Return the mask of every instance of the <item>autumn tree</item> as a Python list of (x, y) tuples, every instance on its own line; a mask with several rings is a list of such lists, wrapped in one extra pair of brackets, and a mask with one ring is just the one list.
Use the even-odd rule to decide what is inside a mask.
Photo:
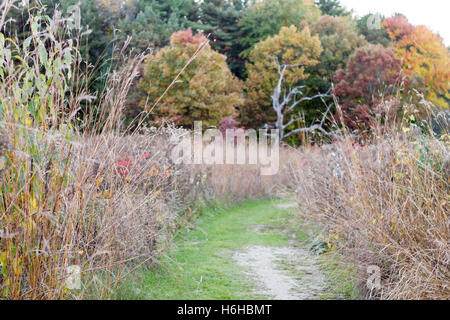
[(374, 116), (377, 111), (376, 109), (381, 101), (397, 94), (399, 88), (405, 80), (403, 74), (401, 67), (401, 60), (396, 58), (392, 50), (379, 45), (368, 45), (368, 46), (358, 49), (350, 58), (345, 69), (339, 70), (333, 80), (335, 84), (334, 93), (337, 97), (343, 113), (345, 123), (352, 129), (357, 130), (361, 130), (368, 129)]
[[(312, 75), (307, 80), (308, 93), (313, 94), (317, 92), (325, 92), (331, 88), (332, 77), (334, 76), (337, 70), (344, 68), (351, 54), (358, 48), (365, 46), (367, 43), (364, 37), (358, 34), (357, 28), (354, 22), (349, 17), (336, 17), (325, 15), (320, 18), (318, 22), (312, 26), (311, 31), (312, 35), (317, 35), (320, 39), (323, 50), (318, 65), (308, 68), (308, 72)], [(305, 116), (308, 121), (318, 117), (319, 110), (315, 110), (313, 103), (307, 103), (311, 108), (305, 108), (309, 111)]]
[(441, 109), (449, 108), (450, 96), (450, 53), (443, 43), (443, 39), (424, 26), (414, 26), (408, 22), (406, 18), (402, 16), (395, 16), (385, 20), (383, 24), (386, 29), (389, 36), (395, 44), (395, 55), (403, 60), (403, 69), (408, 77), (421, 76), (426, 87), (426, 98)]
[(358, 48), (365, 46), (367, 43), (364, 37), (358, 34), (357, 28), (351, 19), (343, 17), (334, 17), (325, 15), (320, 18), (318, 22), (311, 27), (311, 34), (319, 36), (323, 50), (319, 64), (312, 70), (316, 71), (319, 76), (324, 78), (329, 81), (338, 69), (342, 69), (346, 64), (350, 55)]
[(190, 28), (195, 32), (201, 32), (208, 36), (213, 49), (227, 56), (227, 62), (231, 70), (236, 74), (240, 74), (245, 67), (245, 61), (239, 57), (240, 50), (238, 33), (239, 29), (238, 24), (244, 13), (247, 1), (235, 0), (205, 0), (201, 1), (187, 0), (139, 0), (135, 14), (128, 14), (118, 22), (118, 36), (122, 44), (131, 36), (129, 48), (140, 51), (150, 48), (156, 50), (169, 44), (171, 35), (176, 31)]
[(138, 86), (144, 93), (140, 106), (145, 110), (150, 111), (153, 122), (161, 120), (169, 120), (180, 126), (191, 127), (196, 120), (204, 121), (204, 125), (218, 125), (220, 120), (226, 117), (235, 115), (235, 108), (242, 103), (240, 82), (232, 75), (226, 63), (226, 57), (213, 50), (204, 36), (200, 34), (193, 35), (192, 30), (178, 31), (172, 35), (170, 45), (162, 49), (146, 61), (143, 76)]
[(274, 58), (276, 58), (280, 65), (296, 65), (286, 70), (283, 76), (283, 85), (287, 87), (292, 87), (297, 86), (306, 80), (309, 76), (306, 68), (318, 65), (322, 49), (318, 36), (312, 36), (308, 27), (303, 28), (300, 32), (295, 26), (281, 28), (280, 33), (257, 44), (250, 54), (250, 61), (247, 65), (248, 75), (246, 82), (247, 97), (246, 102), (241, 109), (242, 122), (246, 127), (257, 128), (261, 127), (267, 123), (274, 123), (276, 120), (276, 115), (272, 107), (272, 96), (279, 79), (278, 67), (274, 63)]

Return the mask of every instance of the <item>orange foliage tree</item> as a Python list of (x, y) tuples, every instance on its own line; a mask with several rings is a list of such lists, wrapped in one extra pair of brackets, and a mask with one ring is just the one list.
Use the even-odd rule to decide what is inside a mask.
[(426, 98), (433, 103), (440, 109), (448, 108), (450, 100), (450, 89), (449, 85), (450, 77), (450, 53), (443, 43), (443, 39), (424, 26), (414, 26), (408, 22), (406, 18), (402, 16), (395, 16), (384, 20), (383, 25), (386, 29), (389, 36), (395, 45), (395, 52), (397, 57), (403, 59), (403, 69), (406, 75), (411, 78), (419, 76), (422, 80), (425, 87)]
[[(171, 44), (147, 59), (142, 78), (138, 86), (145, 94), (141, 101), (141, 107), (152, 111), (151, 116), (154, 123), (160, 120), (170, 120), (177, 125), (192, 127), (194, 121), (201, 120), (207, 125), (218, 125), (221, 119), (236, 114), (236, 107), (242, 103), (241, 83), (232, 74), (228, 67), (225, 56), (213, 50), (210, 46), (207, 39), (201, 34), (193, 35), (192, 30), (188, 30), (175, 32), (171, 37)], [(177, 79), (174, 84), (170, 86), (175, 79)], [(181, 72), (180, 77), (176, 77)]]

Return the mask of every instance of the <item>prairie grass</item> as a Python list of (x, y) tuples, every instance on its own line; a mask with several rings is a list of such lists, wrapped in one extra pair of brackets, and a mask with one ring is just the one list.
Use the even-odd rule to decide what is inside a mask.
[[(120, 106), (124, 101), (133, 78), (137, 75), (135, 67), (145, 56), (131, 57), (128, 64), (108, 77), (108, 89), (97, 97), (100, 112), (82, 113), (82, 109), (90, 106), (94, 97), (88, 94), (87, 79), (80, 75), (81, 62), (74, 43), (60, 35), (65, 31), (60, 18), (40, 16), (39, 12), (31, 16), (29, 23), (31, 34), (23, 43), (0, 36), (0, 133), (2, 144), (0, 159), (0, 209), (0, 297), (8, 299), (48, 299), (84, 297), (93, 281), (92, 275), (107, 272), (122, 262), (145, 254), (144, 244), (156, 254), (155, 236), (164, 231), (165, 218), (156, 224), (156, 215), (141, 214), (147, 209), (160, 208), (157, 190), (167, 177), (157, 176), (156, 182), (146, 180), (146, 187), (138, 183), (128, 184), (113, 163), (122, 151), (116, 146), (105, 151), (105, 143), (113, 141), (120, 119)], [(81, 266), (83, 271), (83, 289), (75, 293), (65, 286), (67, 268), (72, 265)], [(120, 278), (114, 275), (105, 277), (109, 281), (102, 286), (97, 285), (99, 296), (107, 296), (107, 289)], [(80, 130), (87, 121), (98, 124), (94, 130)], [(145, 187), (153, 190), (144, 195)], [(128, 192), (128, 197), (119, 196)]]
[[(224, 199), (231, 201), (262, 195), (257, 179), (250, 169), (228, 170), (219, 171), (213, 167), (174, 165), (169, 154), (177, 139), (185, 130), (168, 127), (164, 129), (146, 128), (135, 124), (133, 133), (122, 128), (122, 108), (145, 55), (123, 56), (120, 49), (115, 50), (119, 64), (107, 77), (105, 90), (94, 96), (89, 92), (90, 73), (86, 73), (75, 42), (65, 37), (64, 21), (56, 16), (51, 19), (37, 12), (31, 15), (29, 23), (31, 35), (22, 43), (15, 39), (6, 39), (0, 32), (0, 295), (1, 299), (68, 299), (109, 298), (124, 276), (121, 266), (135, 260), (142, 264), (153, 264), (170, 244), (173, 231), (194, 216), (203, 202)], [(70, 273), (68, 268), (75, 265), (80, 267), (82, 279), (81, 290), (72, 290), (66, 281)], [(135, 121), (142, 123), (143, 114)]]
[[(396, 299), (450, 299), (450, 262), (449, 237), (450, 233), (449, 206), (449, 146), (448, 123), (444, 127), (448, 131), (436, 138), (426, 130), (426, 123), (419, 123), (413, 113), (406, 111), (399, 127), (379, 126), (371, 142), (361, 146), (347, 135), (343, 136), (343, 141), (320, 147), (308, 147), (300, 151), (299, 160), (292, 170), (297, 187), (296, 192), (302, 216), (317, 221), (327, 228), (326, 246), (332, 250), (337, 250), (347, 256), (359, 267), (361, 288), (367, 298)], [(367, 267), (372, 265), (381, 268), (381, 290), (366, 285), (369, 275)]]

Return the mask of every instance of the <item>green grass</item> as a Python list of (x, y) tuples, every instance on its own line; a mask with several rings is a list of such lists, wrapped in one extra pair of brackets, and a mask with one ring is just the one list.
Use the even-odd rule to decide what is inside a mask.
[[(254, 285), (245, 277), (244, 270), (233, 261), (232, 254), (243, 247), (256, 245), (271, 246), (289, 246), (288, 239), (306, 237), (305, 232), (296, 230), (292, 220), (296, 218), (292, 213), (292, 209), (280, 209), (275, 206), (281, 201), (247, 201), (238, 206), (229, 209), (211, 208), (195, 222), (195, 227), (184, 231), (177, 236), (174, 242), (174, 248), (168, 251), (160, 260), (160, 265), (150, 268), (140, 268), (120, 287), (117, 293), (117, 299), (184, 299), (188, 300), (219, 299), (223, 300), (232, 299), (263, 299), (267, 297), (252, 294)], [(254, 226), (264, 226), (264, 232), (256, 230)], [(304, 243), (299, 241), (299, 245)]]

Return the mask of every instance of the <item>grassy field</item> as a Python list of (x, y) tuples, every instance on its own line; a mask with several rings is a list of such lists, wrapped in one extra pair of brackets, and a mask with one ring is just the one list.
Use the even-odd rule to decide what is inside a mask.
[[(236, 264), (233, 254), (240, 249), (250, 246), (284, 247), (289, 246), (311, 249), (311, 242), (308, 238), (308, 231), (304, 228), (298, 229), (298, 219), (295, 219), (295, 209), (281, 209), (277, 206), (281, 201), (264, 200), (266, 201), (247, 201), (238, 206), (229, 209), (211, 208), (195, 222), (194, 226), (178, 235), (171, 250), (161, 259), (160, 265), (151, 269), (141, 268), (119, 289), (117, 298), (122, 299), (251, 299), (271, 298), (255, 292), (255, 283), (245, 275), (244, 268)], [(342, 273), (343, 268), (331, 263), (332, 259), (321, 259), (315, 255), (327, 279), (327, 287), (320, 298), (357, 298), (349, 271)], [(282, 265), (298, 281), (302, 282), (302, 275), (287, 264)], [(256, 226), (263, 226), (266, 232), (260, 232)], [(320, 256), (329, 258), (333, 255), (328, 253)], [(322, 260), (328, 260), (327, 264)]]

